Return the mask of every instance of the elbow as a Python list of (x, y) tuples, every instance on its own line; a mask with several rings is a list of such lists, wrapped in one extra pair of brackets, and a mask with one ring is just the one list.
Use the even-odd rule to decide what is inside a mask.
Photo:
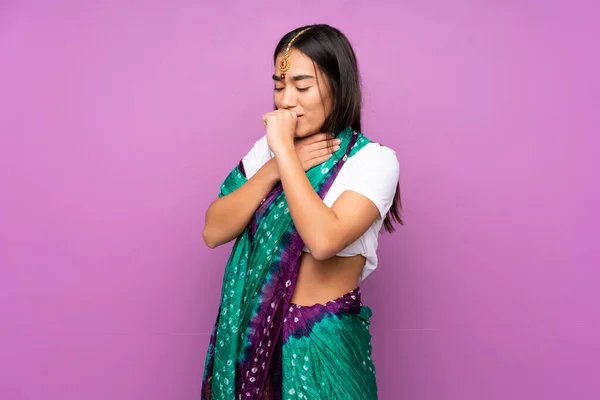
[(216, 239), (211, 235), (209, 230), (205, 226), (202, 233), (203, 239), (205, 243), (210, 249), (214, 249), (215, 248), (219, 245)]
[(330, 243), (326, 241), (320, 241), (310, 246), (308, 246), (311, 252), (313, 258), (319, 261), (324, 261), (330, 259), (336, 255), (338, 251), (337, 252), (337, 247)]
[(333, 257), (334, 256), (326, 252), (314, 251), (316, 252), (311, 251), (312, 256), (315, 260), (320, 261), (324, 261), (329, 259)]

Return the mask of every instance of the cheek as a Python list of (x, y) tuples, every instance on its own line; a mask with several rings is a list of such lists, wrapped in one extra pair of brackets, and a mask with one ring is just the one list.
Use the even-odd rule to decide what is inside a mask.
[(307, 98), (305, 102), (305, 109), (313, 113), (318, 112), (322, 112), (323, 108), (323, 103), (320, 96), (318, 92), (314, 93), (311, 93)]

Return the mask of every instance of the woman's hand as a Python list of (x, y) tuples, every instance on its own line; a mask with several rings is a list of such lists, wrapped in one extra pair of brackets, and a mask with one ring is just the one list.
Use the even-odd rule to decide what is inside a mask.
[(324, 133), (320, 133), (301, 139), (295, 141), (295, 150), (304, 170), (307, 171), (315, 166), (327, 161), (335, 151), (339, 150), (340, 139), (331, 139), (329, 135)]
[[(304, 171), (306, 171), (328, 160), (340, 147), (341, 140), (337, 139), (331, 139), (329, 134), (320, 133), (296, 140), (294, 144), (295, 148), (295, 153), (299, 160)], [(276, 182), (280, 180), (279, 168), (274, 157), (262, 167), (271, 172), (266, 176), (273, 176), (273, 181)]]
[(275, 155), (283, 151), (292, 151), (294, 148), (294, 137), (297, 121), (297, 116), (295, 112), (283, 109), (280, 109), (266, 114), (262, 116), (263, 123), (266, 127), (266, 133), (268, 145)]
[(331, 139), (329, 134), (321, 133), (295, 140), (295, 132), (297, 120), (297, 116), (294, 112), (289, 110), (280, 109), (266, 114), (262, 116), (263, 123), (266, 127), (266, 133), (268, 145), (275, 155), (284, 151), (290, 151), (294, 150), (300, 161), (304, 170), (306, 171), (330, 158), (333, 153), (339, 149), (340, 139)]

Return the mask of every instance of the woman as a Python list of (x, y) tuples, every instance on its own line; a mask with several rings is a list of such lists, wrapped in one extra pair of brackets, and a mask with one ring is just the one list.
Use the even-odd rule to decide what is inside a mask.
[(377, 399), (377, 388), (371, 353), (369, 326), (371, 309), (362, 306), (358, 285), (377, 265), (377, 236), (382, 226), (393, 232), (392, 222), (401, 222), (398, 179), (399, 169), (395, 151), (368, 140), (360, 131), (361, 95), (358, 70), (354, 52), (346, 37), (338, 30), (327, 25), (313, 25), (294, 30), (283, 37), (275, 50), (274, 99), (276, 110), (262, 116), (266, 133), (225, 179), (218, 198), (208, 208), (203, 236), (208, 246), (212, 248), (237, 238), (225, 271), (220, 306), (207, 356), (202, 391), (202, 399)]

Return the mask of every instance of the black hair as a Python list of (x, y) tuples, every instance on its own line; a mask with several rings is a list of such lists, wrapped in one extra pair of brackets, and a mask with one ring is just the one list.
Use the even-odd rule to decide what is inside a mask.
[(299, 36), (294, 42), (292, 47), (307, 55), (327, 78), (330, 91), (332, 95), (332, 108), (323, 125), (321, 131), (337, 134), (348, 126), (361, 133), (361, 107), (362, 97), (356, 56), (346, 36), (337, 29), (325, 24), (320, 24), (297, 28), (287, 34), (279, 41), (274, 53), (274, 60), (285, 50), (289, 42), (303, 29), (311, 28)]
[[(332, 99), (332, 107), (321, 128), (321, 132), (330, 132), (336, 135), (349, 126), (357, 132), (362, 132), (361, 125), (362, 94), (357, 59), (354, 51), (347, 37), (339, 30), (326, 24), (317, 24), (297, 28), (283, 36), (277, 45), (274, 52), (274, 64), (277, 60), (277, 56), (285, 51), (290, 41), (302, 30), (310, 28), (295, 39), (291, 46), (309, 57), (327, 79)], [(402, 225), (401, 211), (400, 188), (398, 182), (392, 205), (384, 221), (384, 227), (389, 233), (394, 231), (394, 221)]]

